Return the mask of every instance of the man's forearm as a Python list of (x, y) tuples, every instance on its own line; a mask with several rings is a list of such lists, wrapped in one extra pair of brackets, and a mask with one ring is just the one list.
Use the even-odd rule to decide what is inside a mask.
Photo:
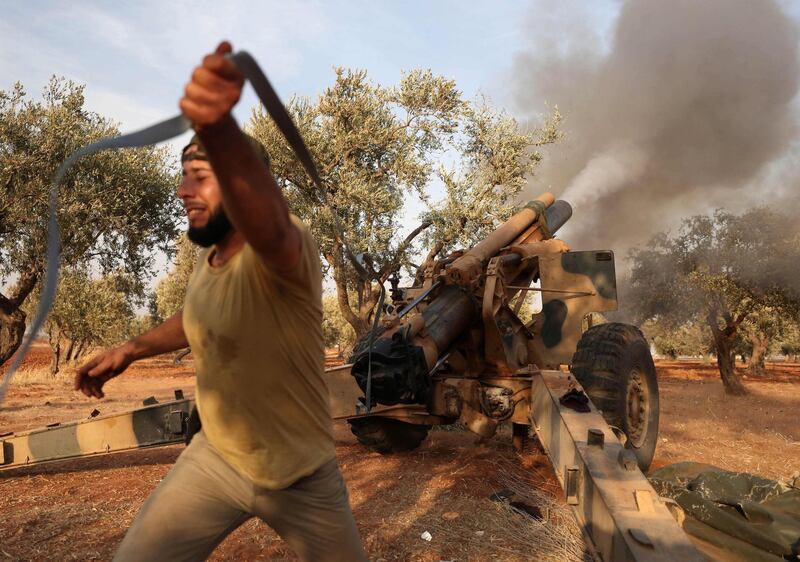
[(188, 347), (188, 342), (183, 329), (182, 314), (181, 310), (156, 327), (130, 340), (125, 345), (133, 360), (137, 360)]
[(252, 148), (234, 120), (229, 116), (219, 123), (198, 132), (208, 155), (221, 188), (225, 210), (234, 226), (263, 258), (279, 269), (289, 269), (295, 265), (286, 261), (295, 259), (300, 244), (299, 235), (289, 218), (288, 206), (272, 175)]

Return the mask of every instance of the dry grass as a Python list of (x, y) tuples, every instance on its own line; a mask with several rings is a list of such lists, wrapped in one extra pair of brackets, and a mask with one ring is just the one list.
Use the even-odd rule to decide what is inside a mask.
[[(562, 496), (547, 460), (532, 442), (526, 453), (517, 456), (510, 447), (510, 428), (503, 427), (498, 438), (477, 446), (472, 435), (457, 428), (432, 432), (419, 451), (386, 457), (365, 451), (353, 438), (345, 424), (335, 424), (337, 454), (365, 547), (372, 562), (528, 562), (532, 560), (584, 560), (581, 537), (570, 510), (559, 501)], [(168, 471), (182, 447), (175, 446), (101, 456), (24, 470), (0, 476), (0, 559), (109, 560), (143, 500)], [(800, 468), (800, 440), (796, 414), (800, 393), (800, 365), (768, 365), (769, 376), (761, 380), (748, 379), (749, 397), (725, 396), (715, 367), (691, 362), (667, 362), (658, 364), (662, 419), (656, 466), (683, 460), (709, 462), (733, 470), (745, 470), (773, 478), (784, 477)], [(191, 359), (176, 367), (169, 355), (135, 364), (129, 373), (110, 382), (105, 400), (93, 400), (73, 391), (68, 376), (20, 385), (12, 384), (0, 416), (0, 429), (18, 431), (51, 423), (85, 418), (95, 406), (104, 414), (139, 407), (143, 398), (152, 395), (169, 401), (175, 388), (183, 388), (189, 396), (194, 383)], [(253, 520), (242, 526), (217, 549), (211, 560), (297, 560), (282, 540), (263, 523)], [(510, 503), (492, 501), (489, 496), (503, 488), (514, 492), (513, 500), (539, 509), (544, 517), (536, 520), (512, 508)], [(26, 359), (26, 368), (47, 367), (50, 354), (46, 346)], [(420, 537), (426, 530), (433, 536), (429, 543)]]
[(81, 364), (81, 360), (74, 362), (62, 362), (60, 366), (59, 372), (54, 375), (50, 372), (50, 366), (38, 364), (31, 366), (24, 366), (15, 373), (13, 379), (13, 384), (20, 385), (40, 384), (68, 382), (73, 380), (75, 369)]
[[(549, 562), (579, 562), (591, 560), (586, 549), (580, 529), (570, 508), (554, 496), (541, 490), (541, 483), (517, 463), (508, 459), (500, 459), (495, 464), (494, 477), (509, 501), (485, 501), (473, 506), (473, 510), (458, 518), (458, 523), (452, 524), (444, 519), (432, 525), (434, 532), (443, 533), (447, 542), (461, 543), (466, 560), (481, 560), (479, 553), (483, 552), (495, 559), (510, 560), (535, 560)], [(525, 512), (525, 508), (537, 510), (541, 513), (541, 519)]]
[(55, 376), (51, 374), (49, 366), (41, 366), (37, 365), (32, 367), (23, 367), (14, 374), (13, 383), (19, 385), (24, 385), (49, 383), (62, 378), (60, 373)]

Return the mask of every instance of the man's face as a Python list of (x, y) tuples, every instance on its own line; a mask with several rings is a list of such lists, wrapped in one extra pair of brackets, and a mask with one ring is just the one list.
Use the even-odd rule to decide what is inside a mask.
[[(189, 224), (188, 237), (194, 242), (204, 247), (208, 247), (221, 241), (230, 231), (232, 227), (223, 209), (221, 194), (218, 182), (210, 163), (206, 160), (194, 159), (184, 160), (182, 167), (182, 180), (178, 190), (178, 196), (182, 201), (187, 214)], [(191, 154), (195, 147), (190, 147), (186, 154)]]

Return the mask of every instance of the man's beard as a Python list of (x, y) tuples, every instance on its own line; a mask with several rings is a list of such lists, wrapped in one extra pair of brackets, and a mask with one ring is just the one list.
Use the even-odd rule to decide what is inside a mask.
[(206, 248), (218, 243), (224, 239), (233, 228), (231, 223), (221, 205), (212, 214), (207, 223), (201, 227), (194, 227), (190, 226), (187, 232), (188, 239), (200, 246)]

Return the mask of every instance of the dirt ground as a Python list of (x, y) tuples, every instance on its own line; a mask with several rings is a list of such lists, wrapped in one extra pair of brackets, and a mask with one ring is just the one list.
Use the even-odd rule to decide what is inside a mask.
[[(504, 561), (581, 559), (582, 547), (575, 525), (566, 520), (545, 534), (553, 540), (541, 547), (540, 525), (488, 498), (492, 493), (520, 482), (540, 494), (525, 501), (548, 504), (558, 514), (560, 492), (545, 457), (533, 440), (523, 455), (514, 454), (507, 430), (485, 445), (475, 446), (473, 436), (463, 431), (433, 431), (419, 450), (397, 456), (383, 456), (363, 450), (343, 423), (335, 426), (337, 454), (367, 553), (372, 561)], [(183, 447), (172, 446), (57, 463), (0, 473), (0, 560), (108, 560), (145, 498), (167, 472)], [(682, 460), (693, 460), (779, 479), (800, 470), (800, 427), (797, 423), (797, 405), (800, 401), (800, 364), (768, 364), (768, 378), (747, 381), (749, 397), (725, 396), (714, 365), (683, 361), (658, 363), (661, 404), (661, 429), (654, 467)], [(48, 362), (47, 347), (38, 345), (25, 364), (26, 371), (13, 382), (0, 414), (0, 433), (84, 418), (95, 408), (106, 414), (138, 406), (151, 394), (161, 401), (171, 399), (176, 388), (192, 395), (193, 381), (191, 362), (173, 367), (170, 356), (144, 362), (107, 385), (107, 398), (96, 402), (74, 392), (68, 379), (49, 380), (40, 373)], [(279, 537), (260, 522), (251, 520), (229, 537), (214, 553), (212, 560), (296, 560)], [(533, 558), (530, 543), (543, 549)], [(426, 530), (434, 537), (429, 542), (420, 537)]]

